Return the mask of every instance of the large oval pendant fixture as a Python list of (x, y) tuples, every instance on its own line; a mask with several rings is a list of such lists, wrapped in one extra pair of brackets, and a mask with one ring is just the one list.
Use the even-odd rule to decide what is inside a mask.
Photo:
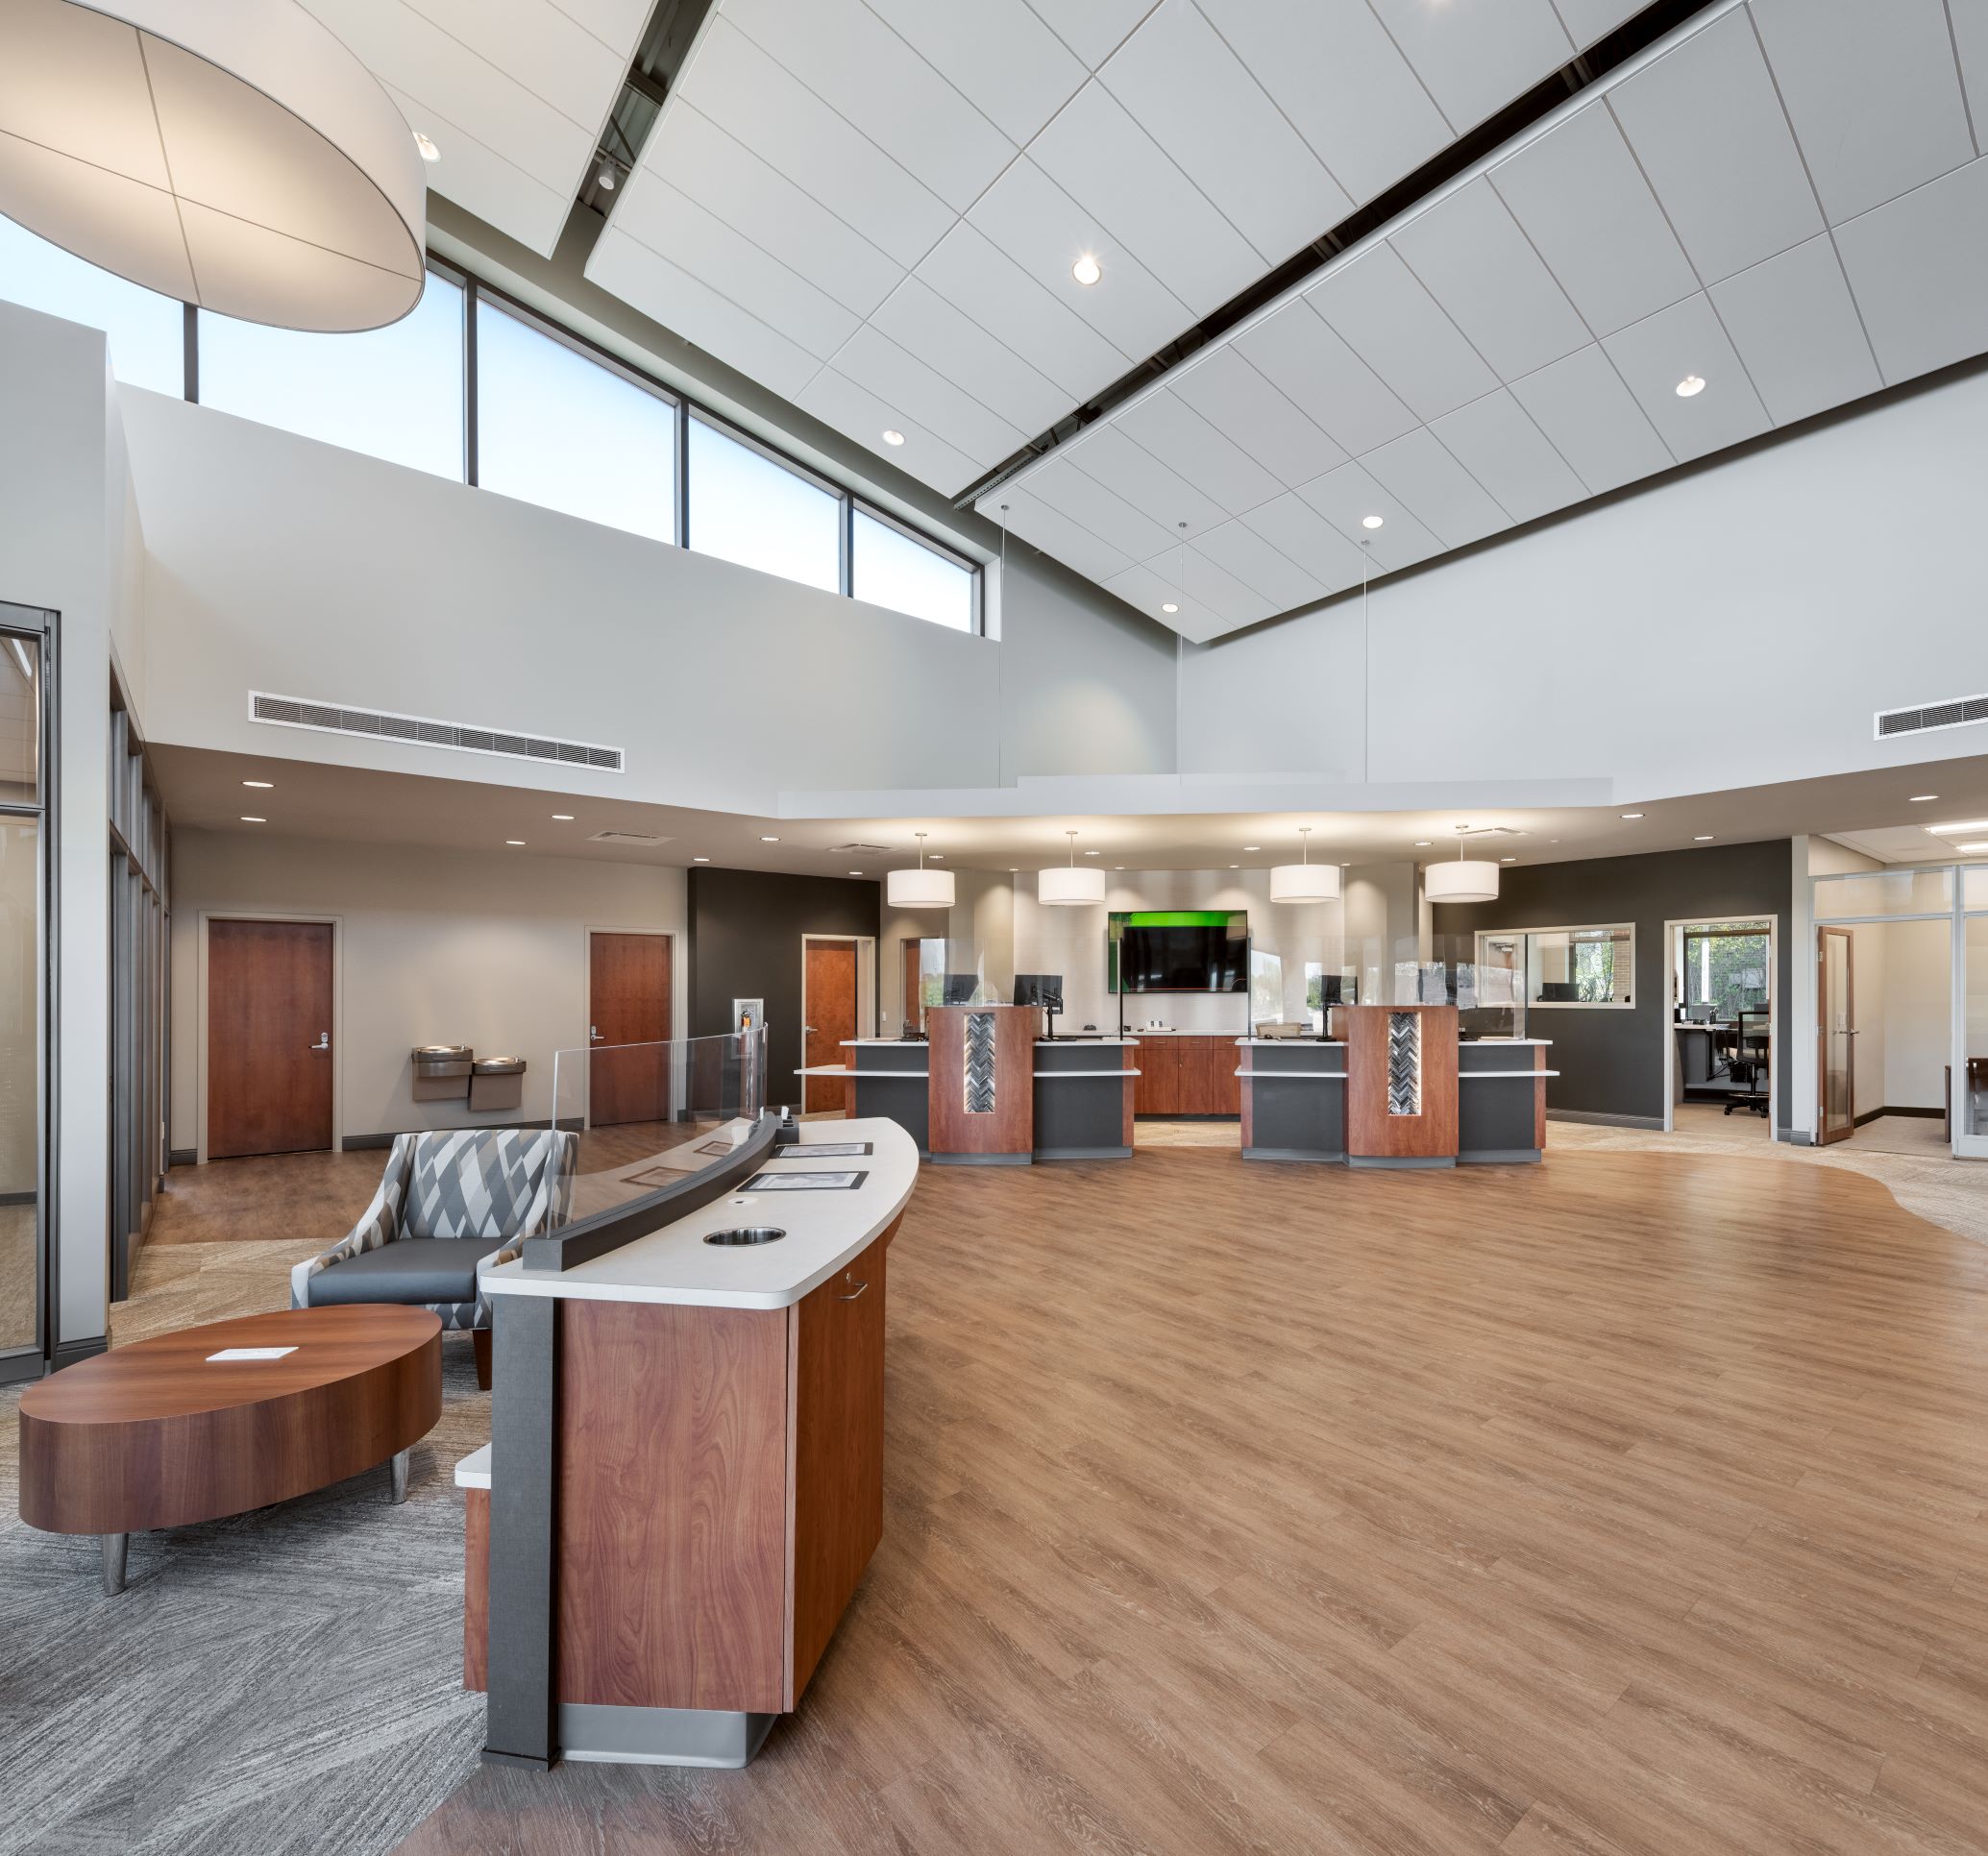
[(1074, 842), (1078, 833), (1072, 829), (1066, 834), (1070, 841), (1070, 860), (1068, 867), (1047, 867), (1038, 873), (1038, 899), (1040, 904), (1057, 906), (1100, 906), (1106, 899), (1105, 872), (1100, 868), (1074, 866)]
[(413, 134), (379, 82), (327, 28), (293, 0), (121, 0), (115, 11), (64, 0), (0, 0), (0, 213), (104, 270), (162, 294), (238, 319), (306, 330), (356, 331), (395, 322), (416, 306), (425, 284), (426, 171)]
[(1459, 861), (1429, 864), (1424, 871), (1424, 893), (1430, 903), (1472, 904), (1493, 901), (1499, 897), (1500, 869), (1496, 863), (1462, 859), (1463, 842), (1459, 838)]
[(920, 863), (918, 867), (890, 871), (885, 886), (889, 906), (901, 909), (952, 908), (955, 898), (955, 882), (952, 872), (925, 868), (923, 844), (926, 834), (919, 831)]
[(1308, 840), (1311, 826), (1298, 828), (1301, 839), (1301, 863), (1297, 866), (1276, 866), (1270, 869), (1270, 894), (1272, 902), (1294, 903), (1327, 902), (1339, 899), (1341, 891), (1339, 868), (1334, 865), (1310, 866)]

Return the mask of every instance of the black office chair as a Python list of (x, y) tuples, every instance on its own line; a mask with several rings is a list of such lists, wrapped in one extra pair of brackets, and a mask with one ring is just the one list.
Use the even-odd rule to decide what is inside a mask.
[(1771, 1049), (1771, 1008), (1763, 1007), (1741, 1007), (1735, 1021), (1730, 1073), (1735, 1086), (1725, 1104), (1724, 1112), (1729, 1116), (1736, 1107), (1749, 1109), (1764, 1116), (1770, 1112), (1766, 1086)]

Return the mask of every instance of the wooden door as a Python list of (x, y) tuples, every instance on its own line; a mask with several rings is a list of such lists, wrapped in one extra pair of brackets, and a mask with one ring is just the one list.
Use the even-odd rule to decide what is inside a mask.
[(327, 1150), (332, 1145), (333, 1061), (331, 1047), (333, 930), (331, 923), (213, 920), (208, 924), (208, 1156), (212, 1159)]
[[(854, 940), (808, 940), (804, 944), (803, 1007), (804, 1062), (808, 1067), (843, 1065), (853, 1067), (853, 1053), (843, 1046), (857, 1036), (858, 943)], [(848, 1111), (852, 1085), (831, 1077), (807, 1076), (803, 1080), (803, 1110), (812, 1112)]]
[(1820, 1032), (1817, 1068), (1819, 1088), (1818, 1145), (1848, 1138), (1855, 1129), (1854, 1059), (1856, 1034), (1853, 977), (1853, 936), (1848, 928), (1823, 928), (1818, 931), (1818, 997)]
[(904, 1027), (921, 1032), (923, 1028), (921, 940), (914, 939), (901, 941), (901, 1016)]
[(1239, 1081), (1234, 1074), (1239, 1050), (1232, 1038), (1220, 1037), (1192, 1037), (1174, 1040), (1180, 1048), (1179, 1113), (1211, 1116), (1236, 1115), (1240, 1113)]
[(595, 1128), (670, 1118), (671, 1039), (673, 1036), (673, 936), (597, 932), (589, 936), (590, 1125)]

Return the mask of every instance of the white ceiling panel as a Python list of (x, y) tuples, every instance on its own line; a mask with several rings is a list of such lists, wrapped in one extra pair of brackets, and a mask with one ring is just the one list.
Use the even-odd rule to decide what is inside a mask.
[(912, 417), (985, 468), (1019, 448), (1028, 435), (946, 377), (899, 346), (873, 322), (864, 326), (832, 357), (837, 370), (890, 403), (900, 406)]
[(1883, 384), (1831, 238), (1821, 235), (1712, 286), (1710, 295), (1722, 323), (1775, 423), (1785, 425), (1876, 390)]
[(1511, 519), (1485, 489), (1428, 429), (1419, 429), (1362, 457), (1362, 465), (1379, 484), (1410, 509), (1448, 548), (1458, 548), (1511, 525)]
[[(880, 457), (929, 482), (968, 480), (976, 472), (975, 462), (902, 411), (829, 365), (821, 369), (796, 398), (797, 406), (854, 438)], [(900, 447), (890, 446), (881, 436), (885, 429), (899, 430), (906, 442)], [(1016, 491), (1012, 500), (1020, 501), (1022, 493)]]
[(1193, 544), (1194, 550), (1229, 574), (1267, 602), (1270, 612), (1283, 612), (1317, 599), (1316, 580), (1250, 527), (1234, 520), (1200, 535)]
[(1332, 271), (1305, 299), (1421, 420), (1436, 418), (1491, 390), (1498, 379), (1390, 246), (1384, 242)]
[[(1211, 611), (1231, 629), (1260, 622), (1281, 609), (1272, 600), (1253, 590), (1221, 566), (1190, 546), (1181, 566), (1187, 597)], [(1164, 572), (1166, 561), (1150, 561), (1146, 564), (1156, 572)]]
[(1964, 86), (1977, 143), (1982, 139), (1983, 125), (1988, 123), (1988, 0), (1947, 0)]
[(1155, 0), (1028, 0), (1033, 10), (1089, 69), (1096, 70), (1150, 12)]
[(654, 8), (654, 0), (554, 0), (560, 10), (610, 45), (636, 47)]
[(1315, 587), (1312, 598), (1321, 598), (1358, 583), (1372, 569), (1368, 556), (1295, 492), (1287, 492), (1249, 512), (1241, 522), (1312, 575)]
[(1746, 10), (1738, 8), (1714, 21), (1653, 64), (1613, 88), (1610, 105), (1700, 279), (1716, 281), (1824, 231), (1822, 215)]
[(933, 5), (930, 0), (867, 0), (870, 6), (1017, 146), (1024, 145), (1089, 77), (1089, 69), (1022, 0), (976, 0), (972, 7)]
[(957, 307), (914, 276), (905, 281), (871, 319), (872, 327), (950, 382), (970, 382), (972, 394), (983, 403), (997, 408), (1006, 424), (1030, 433), (1059, 419), (1068, 404), (1060, 388)]
[(1101, 482), (1075, 468), (1068, 456), (1057, 455), (1027, 479), (1027, 487), (1039, 501), (1058, 510), (1131, 560), (1145, 560), (1178, 544), (1179, 537), (1166, 517), (1156, 519), (1130, 505)]
[(1556, 10), (1575, 43), (1584, 47), (1598, 40), (1640, 9), (1645, 0), (1555, 0)]
[[(1706, 297), (1697, 294), (1608, 337), (1603, 345), (1617, 371), (1679, 461), (1699, 457), (1767, 430), (1770, 420)], [(1695, 396), (1680, 396), (1676, 388), (1688, 376), (1696, 376), (1707, 383)]]
[(1491, 179), (1506, 204), (1596, 335), (1607, 334), (1693, 292), (1698, 281), (1607, 108), (1589, 105), (1491, 169)]
[(1078, 93), (1030, 145), (1032, 161), (1102, 225), (1197, 316), (1213, 310), (1264, 270), (1264, 259), (1105, 87), (1094, 80)]
[(1511, 384), (1510, 390), (1537, 427), (1582, 478), (1590, 493), (1598, 494), (1669, 467), (1675, 460), (1600, 347), (1590, 346)]
[[(1374, 479), (1359, 463), (1350, 463), (1297, 488), (1297, 494), (1320, 514), (1355, 548), (1370, 556), (1378, 572), (1392, 572), (1443, 551), (1443, 543), (1420, 522), (1407, 505)], [(1383, 527), (1366, 530), (1363, 523), (1371, 516), (1382, 517)]]
[(1192, 642), (1201, 643), (1234, 629), (1234, 624), (1195, 599), (1176, 580), (1176, 563), (1168, 562), (1164, 573), (1146, 564), (1134, 564), (1102, 583), (1108, 590), (1159, 623), (1176, 630)]
[(1471, 128), (1569, 60), (1576, 49), (1549, 0), (1450, 0), (1436, 6), (1428, 0), (1372, 0), (1376, 12), (1456, 131)]
[[(1228, 345), (1195, 357), (1193, 364), (1169, 377), (1168, 389), (1284, 484), (1305, 481), (1343, 462), (1347, 453), (1233, 346)], [(1130, 417), (1134, 407), (1118, 417)]]
[(1016, 146), (862, 0), (726, 0), (724, 15), (841, 117), (846, 131), (854, 124), (908, 175), (915, 175), (957, 213), (964, 210), (1012, 158)]
[[(409, 10), (429, 21), (500, 71), (520, 82), (574, 123), (590, 127), (601, 118), (617, 93), (627, 65), (627, 53), (602, 41), (557, 5), (541, 4), (491, 6), (484, 0), (406, 0)], [(634, 39), (625, 32), (619, 43), (629, 47)]]
[(533, 251), (552, 253), (572, 208), (572, 195), (565, 189), (547, 184), (474, 135), (442, 111), (425, 106), (389, 82), (382, 85), (409, 125), (420, 125), (445, 154), (430, 173), (431, 187)]
[(1975, 155), (1943, 0), (1883, 0), (1880, 6), (1835, 0), (1751, 0), (1751, 11), (1830, 223), (1840, 223), (1961, 164)]
[(1241, 354), (1350, 455), (1356, 456), (1412, 428), (1419, 422), (1374, 372), (1301, 297), (1239, 335), (1236, 344)]
[(1174, 392), (1164, 390), (1145, 397), (1115, 424), (1117, 428), (1228, 512), (1246, 510), (1280, 494), (1281, 482), (1253, 456), (1219, 431)]
[(1886, 380), (1899, 381), (1980, 352), (1988, 342), (1988, 160), (1982, 159), (1841, 226), (1836, 234), (1843, 263)]
[(1352, 202), (1191, 0), (1166, 0), (1100, 70), (1099, 79), (1266, 262), (1279, 262), (1347, 214)]
[(1106, 487), (1134, 507), (1148, 512), (1164, 512), (1160, 523), (1167, 536), (1190, 539), (1226, 520), (1226, 511), (1114, 425), (1099, 425), (1080, 440), (1062, 449), (1065, 456), (1081, 472)]
[(1000, 516), (1010, 531), (1044, 550), (1103, 585), (1136, 565), (1130, 557), (1057, 509), (1025, 491), (1002, 492), (1005, 514)]
[(1490, 493), (1514, 523), (1524, 523), (1581, 500), (1586, 495), (1581, 480), (1509, 391), (1501, 390), (1443, 417), (1430, 428), (1456, 459)]
[(1405, 225), (1390, 243), (1502, 380), (1532, 372), (1587, 344), (1592, 337), (1569, 301), (1485, 177), (1460, 187)]

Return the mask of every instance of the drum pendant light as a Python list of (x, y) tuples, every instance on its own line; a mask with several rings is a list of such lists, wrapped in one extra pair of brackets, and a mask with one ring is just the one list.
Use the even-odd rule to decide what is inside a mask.
[(1041, 904), (1063, 906), (1100, 906), (1106, 899), (1105, 872), (1099, 867), (1079, 867), (1074, 864), (1076, 830), (1066, 833), (1070, 841), (1070, 859), (1068, 867), (1047, 867), (1038, 874), (1038, 899)]
[(930, 908), (952, 908), (955, 897), (954, 873), (925, 868), (923, 843), (926, 833), (915, 833), (920, 844), (920, 863), (918, 868), (890, 871), (887, 876), (887, 899), (891, 907), (908, 909)]
[(1459, 838), (1459, 861), (1452, 863), (1432, 863), (1425, 869), (1425, 893), (1429, 902), (1465, 904), (1494, 901), (1498, 898), (1500, 870), (1497, 863), (1463, 860), (1463, 842)]
[(1301, 863), (1297, 866), (1275, 866), (1270, 870), (1270, 895), (1273, 902), (1301, 903), (1328, 902), (1339, 899), (1341, 891), (1339, 868), (1334, 865), (1309, 866), (1309, 826), (1298, 828), (1301, 839)]
[(353, 332), (398, 321), (419, 303), (425, 281), (426, 177), (417, 138), (375, 76), (297, 0), (114, 0), (114, 10), (62, 0), (0, 0), (0, 212), (78, 256), (149, 289), (234, 318), (298, 330)]

